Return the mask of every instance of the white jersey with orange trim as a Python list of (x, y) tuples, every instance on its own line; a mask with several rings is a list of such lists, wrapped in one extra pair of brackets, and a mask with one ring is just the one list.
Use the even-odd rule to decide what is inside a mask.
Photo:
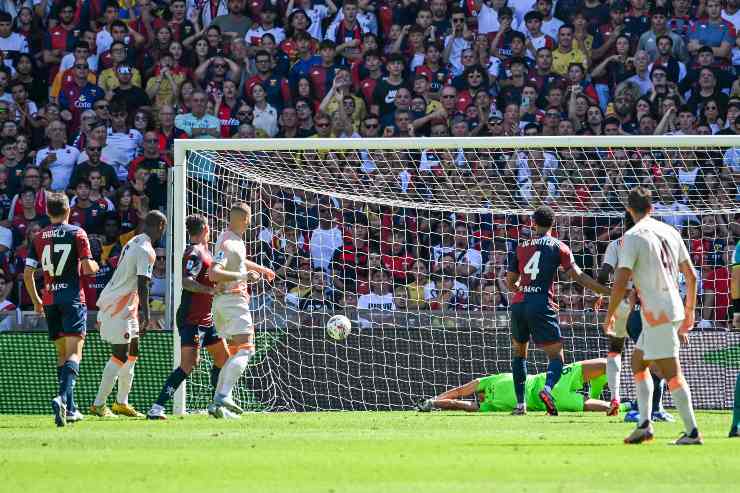
[(147, 234), (143, 233), (134, 237), (124, 246), (120, 255), (117, 267), (111, 279), (99, 296), (97, 302), (97, 307), (111, 317), (121, 316), (127, 318), (137, 313), (139, 301), (138, 294), (138, 276), (143, 276), (151, 279), (156, 256), (151, 240)]
[(679, 288), (679, 264), (690, 259), (688, 251), (679, 232), (672, 226), (649, 217), (645, 217), (624, 234), (619, 254), (619, 268), (627, 268), (632, 271), (634, 283), (640, 299), (643, 320), (649, 326), (657, 326), (679, 321), (684, 319), (684, 307)]
[[(220, 265), (225, 271), (247, 273), (246, 261), (247, 259), (246, 246), (242, 238), (232, 231), (228, 229), (219, 234), (215, 247), (214, 264)], [(219, 296), (238, 295), (249, 301), (249, 295), (247, 283), (243, 281), (231, 281), (229, 282), (220, 282), (217, 286), (220, 292), (226, 293)]]

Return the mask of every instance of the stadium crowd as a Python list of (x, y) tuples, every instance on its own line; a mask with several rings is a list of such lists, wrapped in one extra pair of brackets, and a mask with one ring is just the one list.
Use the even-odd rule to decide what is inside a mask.
[[(45, 224), (45, 191), (66, 191), (72, 199), (71, 222), (86, 229), (102, 271), (87, 282), (87, 302), (90, 309), (115, 268), (118, 254), (148, 210), (167, 208), (167, 174), (176, 138), (471, 136), (740, 134), (740, 5), (737, 0), (660, 0), (656, 1), (544, 0), (376, 0), (0, 0), (0, 281), (6, 309), (33, 309), (20, 279), (31, 239)], [(276, 297), (308, 311), (337, 305), (396, 309), (496, 309), (508, 304), (503, 278), (508, 243), (530, 230), (526, 217), (454, 217), (375, 207), (358, 215), (351, 205), (277, 191), (264, 200), (256, 253), (281, 275)], [(588, 180), (577, 158), (536, 151), (514, 159), (497, 192), (527, 206), (542, 202), (571, 209), (620, 211), (619, 196), (628, 184), (649, 181), (661, 199), (658, 205), (684, 233), (703, 275), (704, 325), (723, 324), (729, 302), (728, 256), (740, 231), (736, 218), (723, 214), (697, 216), (690, 210), (695, 197), (705, 201), (703, 209), (735, 207), (740, 166), (740, 153), (733, 151), (683, 160), (664, 156), (650, 162), (621, 150), (595, 160)], [(578, 263), (593, 275), (608, 241), (619, 236), (621, 226), (613, 219), (565, 217), (559, 230), (575, 252)], [(409, 182), (432, 184), (419, 194), (441, 193), (434, 186), (466, 157), (420, 155), (398, 179), (405, 192)], [(165, 251), (158, 248), (152, 290), (156, 309), (164, 302)], [(580, 310), (590, 305), (574, 285), (560, 289), (561, 302)], [(629, 175), (603, 166), (605, 162), (630, 163)], [(378, 167), (369, 157), (358, 171), (370, 176)], [(470, 168), (471, 176), (489, 172), (480, 163)]]

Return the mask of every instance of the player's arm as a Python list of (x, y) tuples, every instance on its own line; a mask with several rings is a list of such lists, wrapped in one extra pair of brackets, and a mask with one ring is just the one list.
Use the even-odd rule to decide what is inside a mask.
[(506, 277), (506, 283), (509, 290), (513, 292), (518, 292), (519, 288), (518, 282), (520, 277), (518, 273), (508, 271)]
[(685, 312), (683, 321), (678, 331), (684, 334), (692, 329), (694, 325), (697, 291), (697, 277), (696, 272), (690, 258), (679, 263), (679, 270), (684, 276), (686, 284)]
[(254, 262), (246, 259), (245, 264), (248, 271), (253, 271), (257, 272), (267, 280), (272, 281), (275, 277), (275, 273), (270, 269)]
[[(35, 311), (38, 313), (43, 314), (43, 304), (36, 288), (36, 285), (34, 277), (37, 269), (36, 266), (31, 266), (29, 263), (30, 258), (27, 258), (23, 278), (25, 287), (33, 303)], [(32, 261), (36, 264), (36, 260)]]
[(149, 295), (150, 287), (149, 289), (150, 278), (144, 275), (137, 275), (137, 290), (140, 302), (140, 314), (139, 329), (141, 336), (145, 333), (149, 326), (150, 320)]
[(606, 296), (610, 294), (609, 289), (578, 268), (576, 264), (574, 264), (565, 274), (573, 281), (590, 290), (602, 295)]
[(80, 229), (75, 237), (76, 246), (80, 262), (81, 270), (84, 275), (89, 276), (96, 274), (99, 270), (99, 266), (97, 262), (93, 260), (88, 236), (85, 231)]
[(514, 293), (519, 291), (519, 287), (518, 283), (520, 275), (518, 268), (518, 262), (516, 248), (512, 248), (509, 253), (507, 257), (507, 265), (506, 284), (509, 290)]
[(228, 256), (231, 252), (227, 244), (224, 244), (216, 254), (214, 261), (210, 267), (208, 273), (209, 278), (215, 282), (233, 282), (238, 281), (251, 282), (255, 282), (259, 280), (261, 274), (254, 269), (250, 268), (250, 264), (255, 265), (259, 265), (248, 261), (244, 263), (247, 267), (246, 272), (226, 270), (226, 266), (228, 261)]
[(197, 281), (197, 277), (200, 273), (203, 266), (201, 259), (196, 255), (190, 255), (184, 262), (182, 285), (183, 290), (194, 293), (203, 293), (212, 295), (216, 294), (216, 290), (213, 287), (202, 284)]
[(597, 282), (603, 285), (607, 285), (611, 276), (614, 271), (614, 267), (608, 263), (604, 262), (602, 265), (597, 275)]

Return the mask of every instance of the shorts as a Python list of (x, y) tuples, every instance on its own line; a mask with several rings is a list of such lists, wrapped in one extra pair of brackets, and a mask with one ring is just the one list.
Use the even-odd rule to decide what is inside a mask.
[(679, 355), (680, 342), (678, 336), (678, 328), (681, 322), (670, 322), (672, 323), (663, 324), (652, 327), (648, 327), (642, 331), (636, 344), (636, 348), (642, 351), (644, 360), (652, 361), (658, 359), (677, 358)]
[(632, 311), (629, 302), (626, 300), (622, 300), (618, 306), (615, 313), (614, 324), (615, 337), (622, 339), (626, 338), (628, 334), (627, 329), (628, 320)]
[(574, 363), (563, 367), (561, 378), (553, 388), (552, 393), (556, 405), (559, 411), (570, 412), (582, 412), (584, 408), (584, 396), (578, 392), (584, 387), (582, 363)]
[(61, 305), (56, 304), (48, 305), (44, 305), (44, 311), (50, 340), (54, 341), (62, 337), (73, 336), (84, 338), (86, 334), (87, 324), (87, 309), (86, 305), (78, 302), (74, 303)]
[(237, 335), (254, 333), (253, 323), (249, 304), (243, 297), (234, 295), (222, 295), (214, 298), (212, 308), (214, 323), (217, 333), (221, 337), (227, 339)]
[[(139, 337), (139, 326), (138, 317), (134, 314), (129, 317), (112, 316), (105, 311), (99, 310), (97, 320), (99, 324), (101, 339), (115, 345), (122, 345), (127, 344), (133, 339)], [(122, 315), (128, 314), (128, 311), (124, 311)]]
[(536, 345), (546, 345), (561, 342), (561, 335), (557, 312), (549, 306), (543, 306), (539, 304), (536, 306), (524, 302), (511, 305), (511, 326), (512, 336), (515, 341), (519, 343), (524, 343), (529, 342), (531, 336)]
[(627, 333), (632, 341), (636, 344), (642, 332), (643, 325), (639, 303), (634, 308), (630, 314), (628, 318), (626, 327)]
[(216, 334), (215, 326), (211, 325), (206, 326), (202, 325), (185, 324), (181, 327), (178, 327), (181, 347), (193, 347), (198, 348), (202, 346), (207, 347), (217, 343), (219, 343), (223, 340)]

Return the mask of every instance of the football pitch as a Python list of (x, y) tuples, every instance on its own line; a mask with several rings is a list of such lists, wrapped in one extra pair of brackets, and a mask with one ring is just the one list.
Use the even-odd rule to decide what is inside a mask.
[(703, 447), (677, 447), (665, 445), (681, 433), (679, 423), (656, 423), (656, 442), (630, 447), (620, 443), (634, 425), (600, 415), (565, 414), (554, 418), (537, 413), (522, 417), (503, 415), (397, 412), (325, 412), (321, 413), (267, 413), (245, 414), (240, 421), (217, 421), (201, 415), (157, 421), (121, 418), (103, 421), (88, 416), (83, 422), (56, 429), (51, 416), (0, 416), (0, 491), (5, 493), (68, 492), (302, 492), (371, 492), (375, 493), (416, 492), (585, 492), (738, 491), (740, 480), (740, 439), (726, 439), (730, 418), (727, 412), (699, 412), (698, 419), (706, 441)]

